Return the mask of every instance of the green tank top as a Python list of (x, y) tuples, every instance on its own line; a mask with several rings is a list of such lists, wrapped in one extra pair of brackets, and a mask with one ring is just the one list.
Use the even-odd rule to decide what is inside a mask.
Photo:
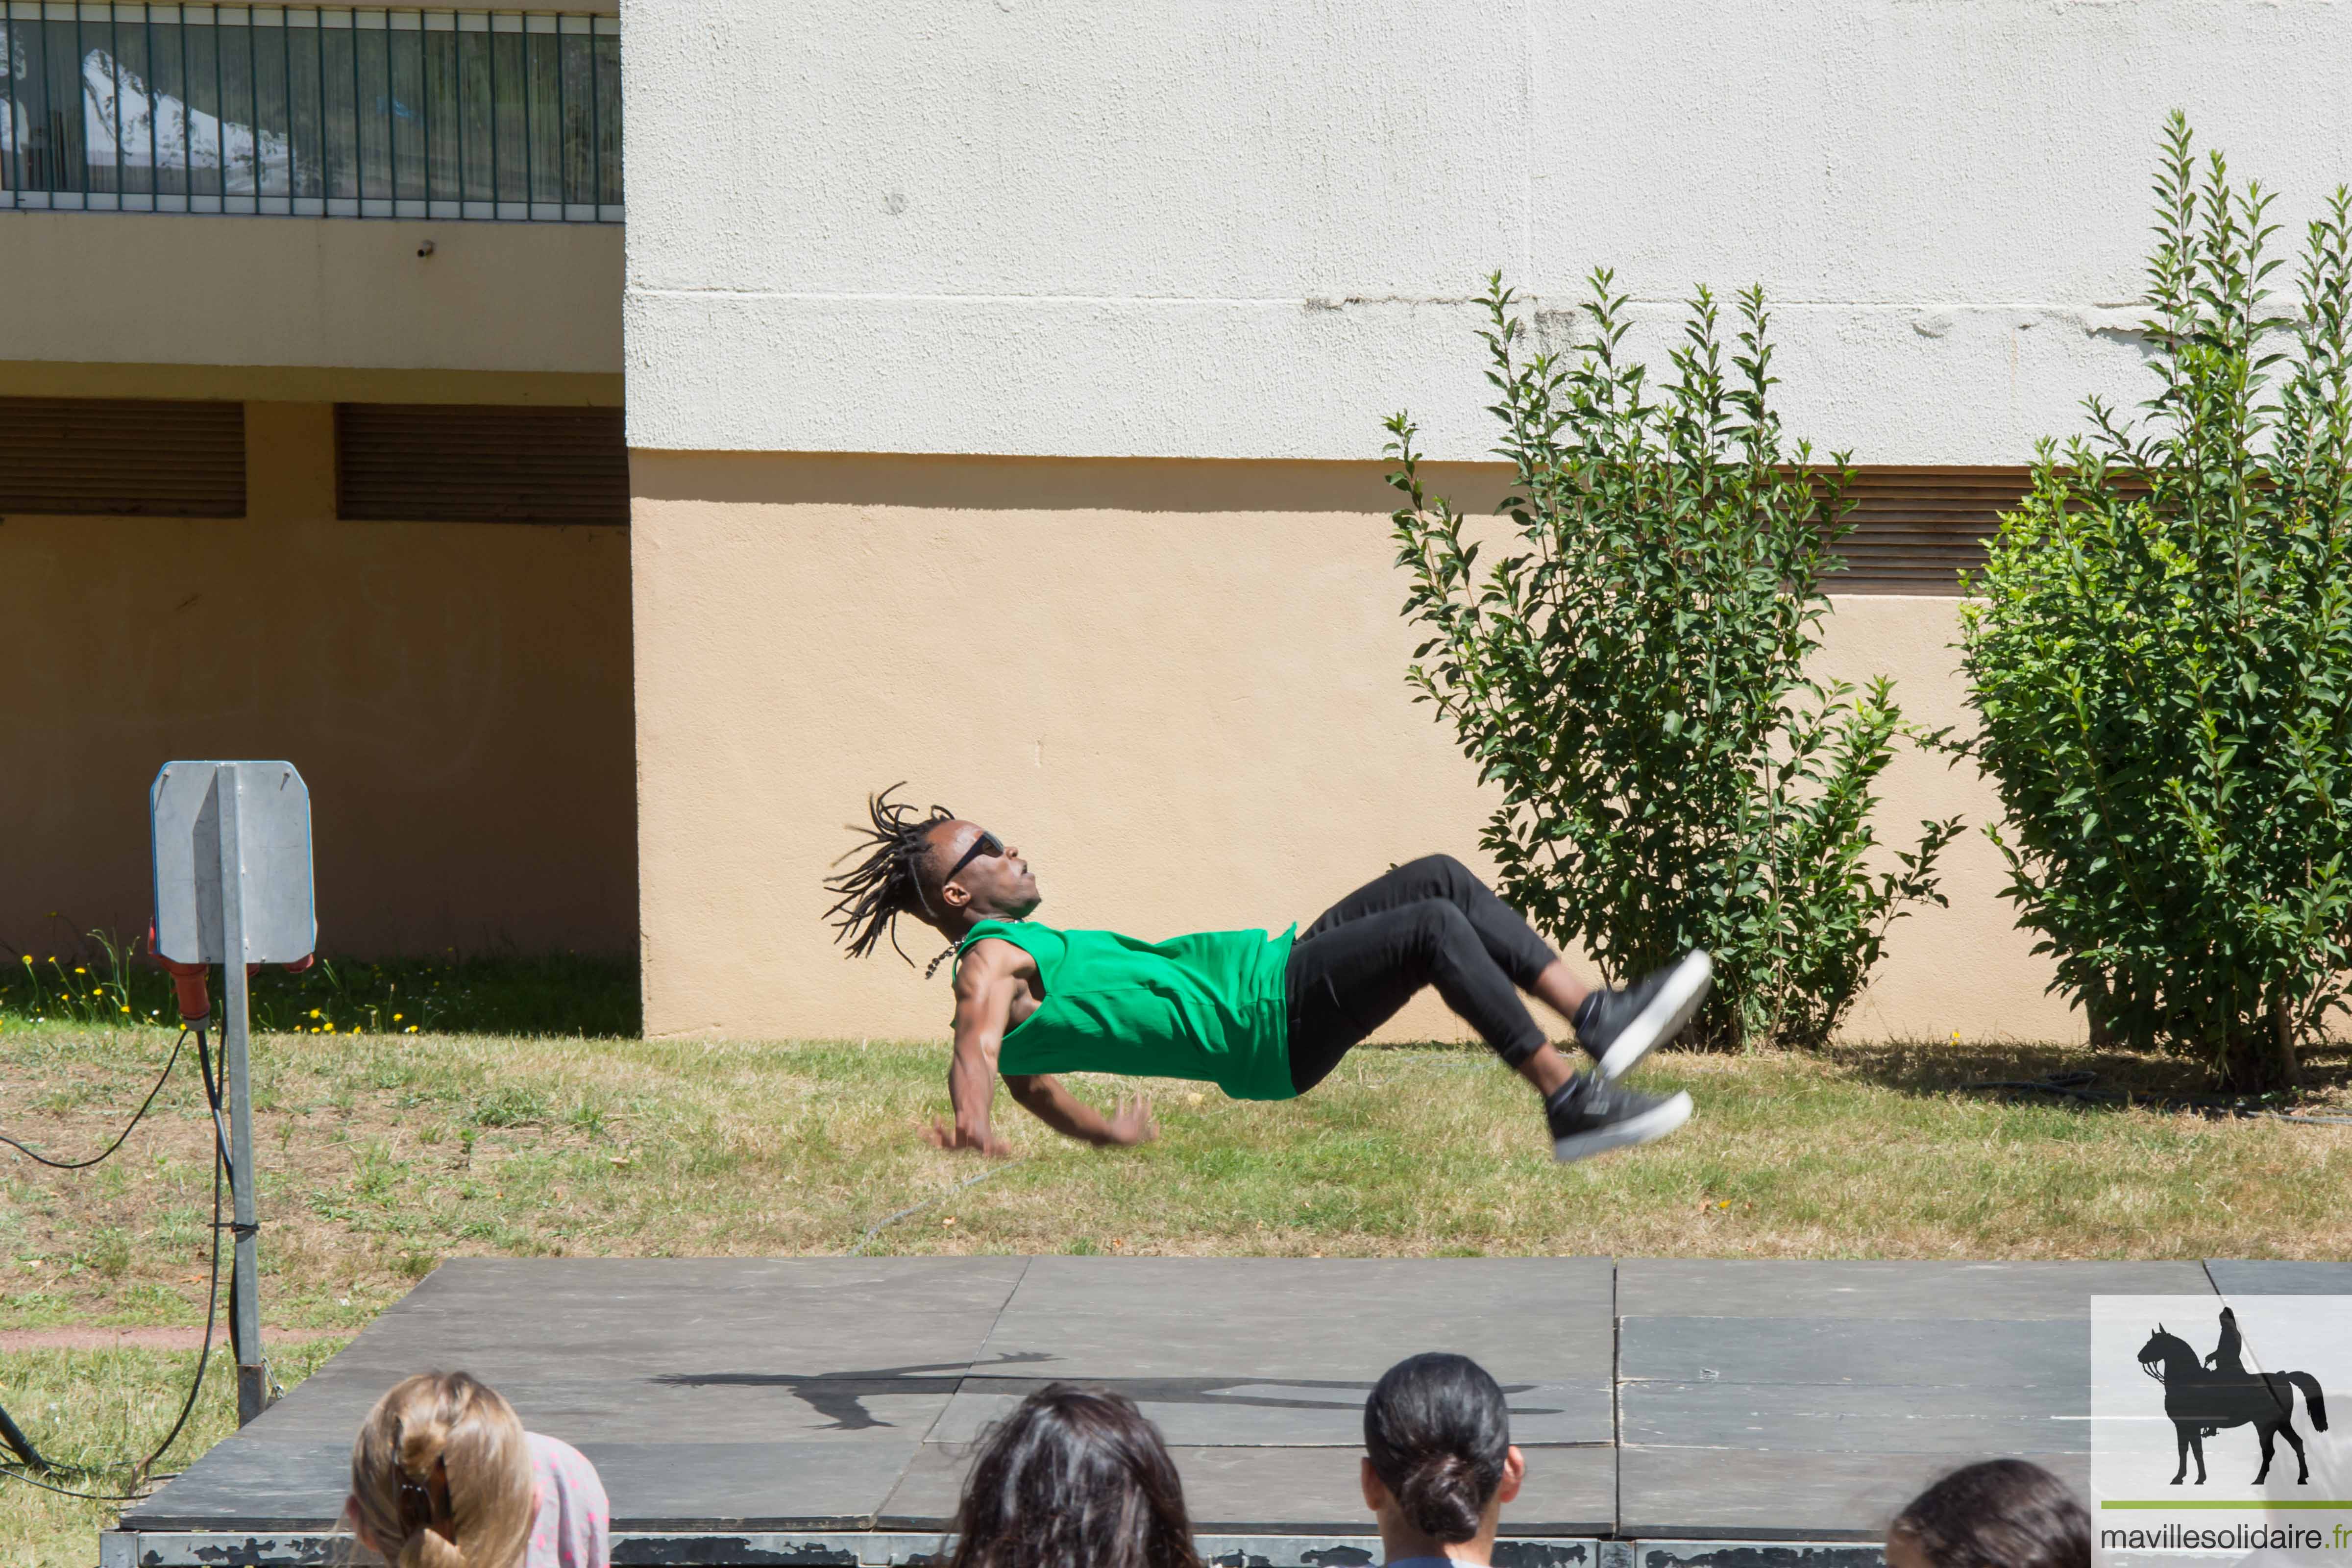
[(997, 1065), (1002, 1073), (1102, 1072), (1213, 1081), (1231, 1099), (1279, 1100), (1295, 1097), (1289, 1072), (1286, 971), (1296, 927), (1273, 936), (1262, 930), (1197, 933), (1154, 944), (1109, 931), (1057, 930), (1029, 921), (982, 921), (959, 943), (958, 957), (974, 942), (992, 937), (1019, 946), (1036, 962), (1045, 994), (1034, 1013), (1004, 1035)]

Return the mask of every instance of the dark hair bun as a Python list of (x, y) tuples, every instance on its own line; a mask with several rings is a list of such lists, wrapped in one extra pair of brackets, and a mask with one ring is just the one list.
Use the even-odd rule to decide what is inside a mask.
[(1376, 1384), (1365, 1409), (1366, 1452), (1373, 1468), (1411, 1523), (1424, 1534), (1449, 1545), (1475, 1538), (1505, 1471), (1509, 1446), (1507, 1401), (1492, 1376), (1467, 1357), (1442, 1352), (1424, 1352), (1392, 1366)]
[(1454, 1452), (1428, 1455), (1408, 1470), (1397, 1500), (1417, 1530), (1442, 1542), (1455, 1543), (1473, 1539), (1480, 1528), (1485, 1498), (1479, 1494), (1475, 1468), (1469, 1459)]

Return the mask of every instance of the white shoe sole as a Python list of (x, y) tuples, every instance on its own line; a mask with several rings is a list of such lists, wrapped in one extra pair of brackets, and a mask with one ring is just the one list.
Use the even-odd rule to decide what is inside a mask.
[(1695, 950), (1675, 966), (1647, 1007), (1625, 1026), (1597, 1066), (1602, 1081), (1613, 1081), (1629, 1071), (1658, 1046), (1673, 1038), (1689, 1022), (1712, 988), (1712, 960), (1704, 950)]
[(1681, 1092), (1643, 1114), (1590, 1131), (1555, 1140), (1555, 1159), (1560, 1163), (1570, 1163), (1617, 1149), (1643, 1144), (1663, 1138), (1681, 1127), (1693, 1115), (1693, 1103), (1687, 1092)]

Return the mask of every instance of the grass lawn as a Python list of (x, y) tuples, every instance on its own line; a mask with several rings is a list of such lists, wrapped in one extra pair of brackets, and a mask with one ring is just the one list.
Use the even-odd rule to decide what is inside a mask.
[[(194, 1351), (49, 1349), (0, 1352), (0, 1398), (53, 1463), (91, 1467), (100, 1474), (47, 1478), (63, 1488), (103, 1493), (121, 1490), (123, 1464), (153, 1449), (177, 1415), (197, 1358)], [(0, 1568), (89, 1568), (97, 1560), (97, 1533), (111, 1524), (121, 1504), (68, 1499), (14, 1480), (0, 1480)], [(234, 1368), (226, 1352), (217, 1353), (187, 1426), (156, 1468), (163, 1474), (179, 1469), (235, 1429)], [(349, 1342), (341, 1337), (282, 1347), (268, 1353), (279, 1383), (290, 1386)]]
[[(1552, 1165), (1528, 1090), (1478, 1050), (1438, 1047), (1360, 1051), (1303, 1101), (1249, 1105), (1182, 1085), (1079, 1080), (1098, 1101), (1132, 1086), (1155, 1093), (1163, 1138), (1142, 1151), (1107, 1153), (1062, 1142), (999, 1099), (1023, 1158), (995, 1168), (924, 1145), (918, 1128), (944, 1104), (944, 1045), (280, 1033), (256, 1039), (264, 1321), (277, 1327), (352, 1332), (448, 1255), (757, 1255), (845, 1252), (876, 1220), (910, 1204), (940, 1200), (876, 1237), (877, 1251), (1325, 1255), (1567, 1254), (1941, 1258), (2352, 1257), (2352, 1130), (1962, 1094), (1963, 1081), (2092, 1067), (2105, 1088), (2194, 1090), (2179, 1065), (2113, 1052), (1933, 1046), (1841, 1047), (1820, 1055), (1670, 1056), (1642, 1075), (1648, 1088), (1689, 1088), (1700, 1109), (1687, 1129), (1655, 1148), (1571, 1168)], [(117, 1157), (78, 1175), (0, 1158), (0, 1329), (200, 1322), (212, 1173), (192, 1061)], [(50, 1023), (0, 1031), (0, 1130), (70, 1158), (101, 1147), (145, 1092), (172, 1042), (170, 1031)], [(0, 1350), (0, 1401), (62, 1457), (129, 1460), (162, 1435), (194, 1357), (185, 1352)], [(0, 1564), (89, 1564), (104, 1507), (43, 1498), (0, 1479)], [(2328, 1047), (2308, 1057), (2315, 1110), (2352, 1110), (2352, 1052)], [(226, 1377), (220, 1377), (179, 1464), (226, 1430)], [(287, 1384), (329, 1352), (334, 1341), (283, 1345), (272, 1357)]]

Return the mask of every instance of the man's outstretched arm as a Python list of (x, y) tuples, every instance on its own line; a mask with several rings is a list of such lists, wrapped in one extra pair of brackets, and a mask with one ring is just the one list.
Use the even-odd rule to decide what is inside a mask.
[(1078, 1099), (1050, 1075), (1005, 1075), (1004, 1081), (1014, 1100), (1052, 1128), (1068, 1137), (1097, 1146), (1130, 1146), (1151, 1141), (1158, 1133), (1147, 1097), (1136, 1096), (1122, 1100), (1109, 1119)]
[[(1012, 1152), (1010, 1146), (992, 1129), (992, 1104), (1001, 1044), (1009, 1026), (1013, 998), (1034, 971), (1034, 959), (1013, 944), (985, 939), (967, 952), (955, 975), (954, 1052), (948, 1077), (954, 1122), (936, 1119), (928, 1136), (944, 1149), (974, 1149), (996, 1157)], [(1150, 1141), (1158, 1134), (1148, 1100), (1138, 1096), (1123, 1101), (1109, 1119), (1078, 1100), (1049, 1075), (1006, 1075), (1004, 1080), (1015, 1101), (1063, 1134), (1092, 1144), (1127, 1146)]]
[(1012, 1148), (992, 1130), (992, 1104), (997, 1077), (996, 1063), (1009, 1018), (1013, 986), (1019, 979), (1002, 954), (1011, 944), (990, 941), (977, 944), (959, 965), (955, 976), (954, 1046), (947, 1080), (953, 1111), (952, 1122), (936, 1118), (928, 1136), (942, 1149), (972, 1149), (995, 1157), (1010, 1153)]

